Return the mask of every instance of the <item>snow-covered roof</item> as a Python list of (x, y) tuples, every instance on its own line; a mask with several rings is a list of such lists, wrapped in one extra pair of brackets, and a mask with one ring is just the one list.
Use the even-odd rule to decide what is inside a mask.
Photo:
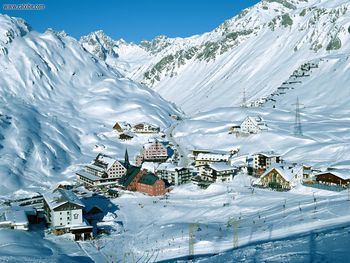
[(5, 219), (6, 217), (7, 221), (11, 221), (11, 224), (14, 225), (25, 225), (29, 223), (28, 220), (27, 216), (25, 212), (26, 211), (20, 210), (6, 210), (5, 213)]
[(331, 169), (333, 170), (329, 170), (315, 174), (316, 178), (318, 175), (327, 174), (325, 173), (330, 173), (344, 180), (349, 180), (350, 178), (350, 170), (346, 169), (333, 169), (335, 170)]
[(180, 169), (183, 167), (178, 167), (175, 165), (171, 163), (161, 163), (157, 168), (157, 170), (175, 171), (176, 167), (178, 169)]
[(138, 123), (133, 126), (134, 127), (140, 125), (148, 126), (154, 128), (159, 128), (159, 126), (156, 126), (156, 125), (145, 122), (140, 122), (142, 123)]
[(227, 163), (219, 162), (218, 163), (214, 163), (209, 165), (210, 168), (216, 171), (221, 171), (236, 170), (236, 167), (231, 166), (226, 164)]
[(54, 191), (43, 194), (43, 196), (46, 202), (50, 208), (52, 210), (62, 205), (67, 203), (71, 203), (79, 206), (84, 207), (84, 205), (78, 197), (71, 191), (64, 189), (55, 189)]
[(119, 125), (122, 130), (129, 130), (131, 127), (131, 125), (125, 121), (119, 121), (115, 123), (114, 127), (116, 127), (117, 123)]
[(106, 170), (108, 171), (116, 161), (116, 160), (111, 157), (107, 155), (101, 154), (99, 154), (96, 159), (98, 161), (106, 164), (107, 166)]
[(148, 149), (154, 145), (156, 145), (156, 147), (158, 147), (165, 148), (164, 144), (158, 141), (154, 141), (156, 142), (149, 142), (145, 144), (144, 145), (144, 149)]
[(199, 153), (196, 159), (197, 160), (223, 160), (228, 161), (230, 157), (230, 155), (228, 154), (222, 154), (206, 153)]
[(207, 154), (227, 154), (227, 151), (218, 150), (204, 149), (194, 149), (190, 151), (195, 152), (199, 152)]
[(237, 157), (231, 157), (230, 160), (230, 164), (234, 166), (240, 167), (245, 166), (247, 166), (248, 158), (248, 156), (241, 156)]
[(280, 155), (272, 151), (268, 152), (260, 152), (252, 154), (254, 155), (262, 155), (268, 158), (276, 157), (280, 157)]
[(302, 168), (303, 167), (297, 166), (290, 168), (283, 166), (272, 166), (261, 175), (260, 178), (262, 178), (264, 177), (273, 170), (276, 170), (286, 181), (291, 182), (294, 178), (294, 176), (300, 172)]
[(85, 166), (94, 170), (100, 171), (101, 172), (105, 172), (105, 169), (101, 167), (94, 164), (89, 164)]
[(78, 175), (86, 178), (92, 181), (99, 181), (103, 179), (104, 178), (102, 178), (98, 176), (93, 175), (89, 173), (84, 170), (79, 170), (75, 173)]
[(24, 209), (19, 209), (11, 207), (10, 208), (6, 208), (1, 210), (0, 213), (0, 224), (22, 225), (28, 225), (29, 222), (28, 221), (27, 215)]
[(141, 168), (144, 169), (149, 170), (147, 171), (155, 172), (156, 169), (158, 165), (158, 163), (153, 162), (149, 162), (145, 161), (147, 162), (143, 162)]
[(260, 127), (258, 128), (262, 128), (266, 127), (267, 128), (265, 123), (264, 122), (263, 118), (261, 116), (257, 115), (258, 116), (248, 116), (241, 122), (243, 123), (247, 121), (248, 120), (250, 120), (254, 125)]

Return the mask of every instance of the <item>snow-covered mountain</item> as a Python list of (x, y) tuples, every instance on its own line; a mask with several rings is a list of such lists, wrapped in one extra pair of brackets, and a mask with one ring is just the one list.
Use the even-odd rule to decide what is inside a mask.
[[(102, 145), (116, 120), (124, 120), (132, 122), (147, 121), (164, 127), (171, 122), (169, 115), (175, 113), (177, 109), (151, 89), (127, 79), (116, 70), (111, 68), (82, 48), (78, 41), (62, 32), (56, 32), (49, 30), (42, 34), (34, 31), (21, 19), (0, 15), (0, 135), (0, 179), (2, 183), (0, 187), (1, 194), (21, 188), (48, 185), (53, 181), (63, 180), (65, 175), (74, 177), (74, 171), (66, 168), (72, 165), (88, 161), (95, 153), (91, 152), (95, 145)], [(116, 141), (109, 143), (108, 151), (120, 149), (120, 156), (125, 146)], [(110, 51), (111, 57), (114, 51)]]
[[(320, 104), (326, 103), (330, 95), (335, 93), (335, 88), (342, 94), (344, 85), (348, 82), (348, 56), (350, 49), (349, 41), (350, 33), (350, 2), (345, 0), (264, 0), (254, 6), (243, 11), (238, 15), (226, 21), (211, 32), (187, 38), (177, 38), (173, 39), (162, 36), (149, 42), (145, 41), (138, 45), (124, 43), (114, 50), (119, 56), (116, 61), (136, 61), (136, 58), (141, 58), (124, 72), (128, 77), (152, 87), (167, 99), (173, 101), (187, 112), (191, 113), (208, 110), (220, 107), (241, 105), (244, 89), (249, 103), (268, 96), (275, 92), (291, 75), (305, 63), (315, 60), (330, 61), (336, 63), (338, 72), (334, 71), (332, 65), (325, 63), (319, 69), (320, 74), (323, 78), (322, 83), (316, 81), (307, 83), (307, 88), (312, 91), (319, 90), (319, 84), (326, 86), (321, 95), (325, 100), (314, 101), (314, 94), (303, 98), (307, 103)], [(340, 100), (334, 99), (339, 103), (346, 103), (347, 97), (339, 96)]]

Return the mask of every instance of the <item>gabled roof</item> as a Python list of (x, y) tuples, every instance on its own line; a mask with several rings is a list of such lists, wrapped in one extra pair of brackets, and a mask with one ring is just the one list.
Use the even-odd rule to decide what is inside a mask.
[[(156, 170), (158, 171), (160, 170), (175, 171), (176, 167), (177, 168), (174, 164), (170, 163), (161, 163), (157, 168)], [(181, 169), (180, 167), (179, 169)]]
[(84, 205), (76, 195), (71, 191), (64, 189), (55, 189), (54, 191), (45, 193), (43, 196), (50, 209), (53, 210), (58, 207), (64, 204), (69, 203), (74, 204), (81, 207), (84, 207)]
[(344, 169), (332, 169), (330, 170), (329, 170), (315, 174), (315, 178), (316, 177), (323, 174), (329, 173), (334, 175), (344, 180), (349, 180), (350, 178), (350, 170)]
[(266, 127), (266, 126), (262, 117), (258, 115), (254, 116), (248, 116), (241, 122), (243, 123), (248, 120), (249, 120), (256, 126), (262, 127), (259, 125), (262, 125)]
[(94, 164), (89, 164), (85, 166), (87, 167), (97, 171), (102, 172), (102, 173), (105, 172), (105, 169), (101, 167)]
[(129, 130), (131, 127), (132, 126), (128, 123), (124, 121), (119, 121), (118, 123), (117, 121), (113, 127), (113, 129), (117, 129), (119, 128), (123, 130)]
[(147, 173), (147, 174), (141, 177), (139, 183), (144, 184), (150, 185), (154, 185), (156, 181), (160, 180), (157, 176), (151, 173)]
[[(108, 171), (116, 161), (116, 160), (109, 156), (104, 154), (100, 154), (96, 157), (95, 162), (100, 162), (106, 165), (106, 171)], [(97, 164), (95, 163), (95, 165), (99, 165)]]
[(272, 151), (268, 151), (270, 152), (260, 152), (252, 154), (254, 155), (262, 155), (268, 158), (277, 157), (278, 157), (282, 156)]
[(138, 123), (133, 126), (134, 128), (138, 128), (136, 127), (142, 125), (144, 126), (148, 126), (156, 129), (156, 128), (160, 128), (159, 127), (153, 124), (152, 124), (145, 122), (140, 122), (142, 123)]
[(100, 181), (104, 179), (98, 176), (93, 175), (89, 173), (84, 170), (78, 170), (76, 173), (76, 175), (78, 175), (86, 178), (92, 181)]
[(125, 187), (128, 187), (129, 185), (140, 171), (140, 167), (135, 167), (137, 166), (130, 165), (125, 175), (120, 178), (119, 183), (121, 185)]
[(286, 181), (291, 182), (294, 178), (294, 176), (300, 172), (302, 168), (302, 167), (297, 166), (289, 169), (282, 166), (272, 166), (261, 175), (260, 178), (262, 178), (264, 177), (272, 171), (274, 170), (283, 177)]
[(238, 168), (225, 164), (227, 163), (219, 162), (218, 163), (214, 163), (209, 165), (209, 167), (213, 170), (218, 171), (222, 171), (235, 170)]
[(148, 149), (153, 146), (165, 149), (166, 151), (166, 149), (165, 145), (157, 140), (154, 142), (149, 142), (144, 144), (144, 149)]

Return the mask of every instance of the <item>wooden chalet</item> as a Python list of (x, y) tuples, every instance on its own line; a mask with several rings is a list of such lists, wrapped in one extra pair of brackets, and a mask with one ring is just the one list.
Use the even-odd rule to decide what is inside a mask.
[(339, 186), (345, 188), (349, 187), (350, 181), (350, 170), (343, 170), (333, 169), (335, 170), (330, 170), (316, 174), (315, 177), (316, 182), (322, 184), (332, 186)]

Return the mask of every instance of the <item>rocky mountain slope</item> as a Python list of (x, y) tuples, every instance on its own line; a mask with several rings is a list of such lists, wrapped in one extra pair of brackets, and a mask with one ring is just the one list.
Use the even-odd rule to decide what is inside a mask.
[[(114, 50), (119, 56), (116, 63), (142, 57), (124, 72), (128, 77), (152, 87), (163, 96), (177, 104), (189, 113), (193, 113), (228, 106), (237, 106), (242, 103), (244, 91), (248, 102), (253, 102), (274, 93), (291, 75), (305, 63), (310, 61), (337, 57), (346, 60), (349, 52), (350, 22), (350, 2), (343, 0), (264, 0), (254, 6), (243, 11), (238, 15), (226, 21), (211, 32), (187, 38), (177, 38), (173, 39), (162, 36), (150, 41), (144, 41), (138, 45), (124, 43), (120, 43)], [(346, 83), (347, 75), (335, 76), (333, 71), (326, 71), (321, 74), (329, 77), (323, 82), (325, 86), (334, 86), (333, 78), (337, 77), (340, 85)], [(337, 69), (345, 73), (349, 63), (345, 62)], [(315, 82), (309, 84), (316, 89), (319, 83)], [(328, 98), (332, 89), (323, 94)], [(327, 102), (319, 100), (319, 104)], [(311, 100), (312, 96), (304, 98)]]
[[(124, 120), (132, 122), (147, 121), (164, 127), (171, 122), (169, 115), (174, 113), (178, 110), (152, 90), (125, 78), (122, 74), (108, 66), (82, 48), (78, 41), (62, 32), (56, 32), (49, 30), (42, 34), (34, 31), (21, 19), (0, 15), (0, 124), (0, 187), (1, 195), (17, 189), (41, 186), (49, 186), (51, 182), (74, 176), (74, 170), (69, 169), (70, 165), (87, 162), (94, 154), (92, 151), (95, 145), (107, 140), (105, 134), (110, 131), (115, 121)], [(120, 149), (120, 155), (124, 150), (125, 146), (117, 142), (111, 142), (111, 151)]]

